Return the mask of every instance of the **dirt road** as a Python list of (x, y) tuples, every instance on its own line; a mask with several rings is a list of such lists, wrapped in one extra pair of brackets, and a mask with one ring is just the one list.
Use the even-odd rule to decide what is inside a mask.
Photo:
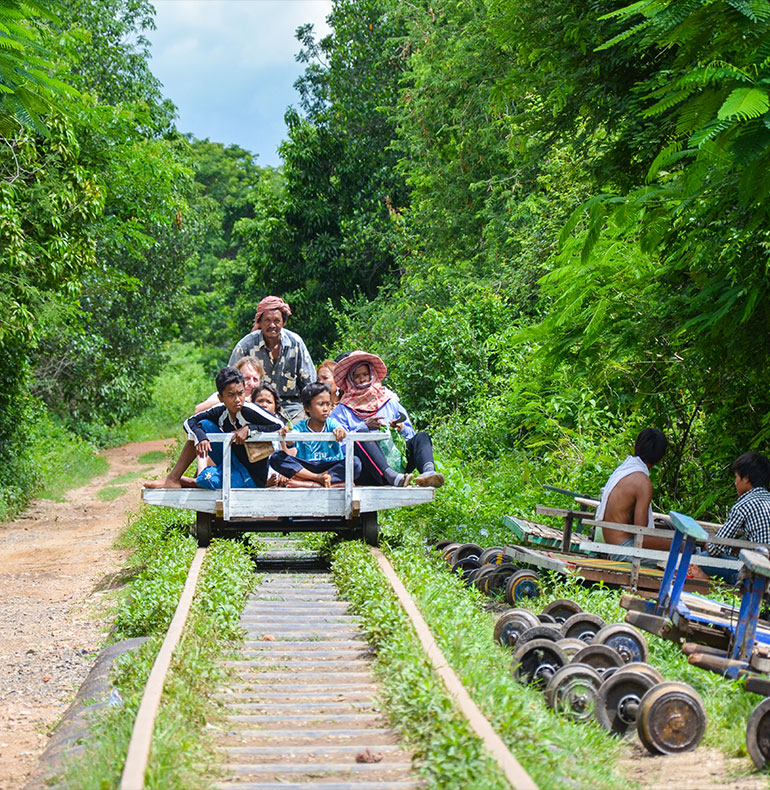
[[(111, 449), (102, 453), (109, 464), (108, 473), (68, 493), (66, 503), (38, 500), (16, 521), (0, 525), (0, 675), (0, 790), (17, 790), (23, 786), (47, 744), (48, 735), (74, 697), (105, 640), (104, 617), (98, 615), (105, 603), (105, 596), (124, 565), (125, 555), (112, 547), (130, 511), (139, 507), (141, 478), (129, 479), (131, 474), (154, 475), (167, 466), (166, 460), (140, 466), (138, 459), (145, 453), (164, 449), (165, 441), (153, 441)], [(118, 477), (123, 491), (109, 490), (118, 496), (110, 501), (101, 501), (96, 495)]]

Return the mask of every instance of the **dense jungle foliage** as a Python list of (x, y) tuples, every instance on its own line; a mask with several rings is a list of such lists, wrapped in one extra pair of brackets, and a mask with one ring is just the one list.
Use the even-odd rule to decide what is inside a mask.
[(482, 487), (500, 506), (514, 485), (563, 484), (594, 493), (644, 425), (661, 426), (672, 445), (655, 478), (659, 509), (673, 504), (718, 519), (733, 500), (728, 464), (746, 448), (768, 451), (770, 394), (767, 371), (770, 119), (770, 8), (769, 0), (589, 0), (581, 4), (557, 0), (334, 0), (330, 36), (319, 41), (309, 25), (298, 30), (299, 60), (306, 64), (295, 105), (287, 110), (281, 169), (262, 168), (250, 151), (182, 136), (174, 128), (174, 109), (149, 69), (146, 32), (153, 25), (150, 0), (0, 0), (0, 265), (6, 285), (0, 296), (0, 434), (5, 452), (0, 481), (5, 511), (18, 507), (33, 490), (38, 473), (26, 441), (43, 408), (88, 441), (115, 441), (117, 427), (145, 406), (169, 341), (193, 341), (212, 372), (251, 325), (255, 302), (268, 292), (283, 295), (295, 310), (289, 326), (303, 335), (316, 359), (359, 346), (383, 355), (392, 385), (421, 424), (432, 426), (445, 465), (461, 479), (456, 507), (484, 520), (489, 501), (461, 493)]

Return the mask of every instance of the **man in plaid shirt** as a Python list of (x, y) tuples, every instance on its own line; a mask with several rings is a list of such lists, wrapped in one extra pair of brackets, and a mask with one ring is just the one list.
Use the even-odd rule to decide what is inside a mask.
[[(733, 464), (732, 469), (735, 475), (735, 487), (738, 494), (738, 499), (730, 511), (727, 519), (715, 536), (722, 538), (739, 538), (759, 544), (770, 544), (770, 492), (768, 488), (770, 481), (770, 462), (765, 456), (753, 451), (749, 451), (739, 456)], [(737, 550), (730, 551), (727, 547), (708, 542), (705, 553), (717, 558), (734, 559), (737, 555)], [(709, 576), (715, 576), (730, 584), (737, 583), (738, 570), (722, 568), (708, 568)]]

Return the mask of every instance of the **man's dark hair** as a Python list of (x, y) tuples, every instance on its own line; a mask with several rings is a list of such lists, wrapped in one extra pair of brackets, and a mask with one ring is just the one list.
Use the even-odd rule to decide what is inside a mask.
[(300, 395), (303, 406), (306, 410), (310, 407), (312, 400), (320, 394), (324, 392), (331, 394), (330, 388), (326, 385), (320, 382), (316, 381), (305, 386), (302, 390)]
[(223, 368), (216, 374), (215, 381), (218, 394), (221, 395), (229, 384), (236, 383), (244, 384), (244, 377), (240, 370), (231, 366)]
[(656, 464), (664, 457), (667, 447), (668, 441), (662, 432), (656, 428), (645, 428), (638, 435), (635, 442), (634, 450), (634, 454), (640, 457), (644, 463), (651, 466)]
[(770, 462), (767, 457), (754, 451), (747, 451), (737, 458), (732, 465), (732, 471), (741, 477), (748, 478), (753, 487), (762, 487), (767, 488), (770, 483)]

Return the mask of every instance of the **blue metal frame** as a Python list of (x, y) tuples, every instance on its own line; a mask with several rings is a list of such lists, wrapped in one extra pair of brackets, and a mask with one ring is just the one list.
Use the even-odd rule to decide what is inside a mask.
[[(668, 618), (675, 626), (680, 627), (689, 622), (708, 625), (721, 629), (730, 635), (730, 646), (724, 657), (736, 663), (731, 666), (725, 666), (722, 672), (733, 679), (749, 668), (755, 644), (770, 644), (770, 631), (758, 631), (759, 613), (764, 595), (770, 581), (770, 569), (763, 566), (762, 556), (746, 550), (741, 551), (740, 558), (744, 561), (746, 573), (741, 586), (741, 602), (740, 609), (719, 604), (724, 609), (730, 609), (736, 614), (735, 623), (726, 624), (717, 621), (706, 613), (693, 611), (682, 598), (687, 573), (697, 540), (706, 541), (709, 535), (689, 516), (671, 510), (669, 515), (676, 530), (656, 600), (637, 599), (646, 613)], [(690, 600), (700, 598), (707, 602), (711, 599), (690, 595)]]

